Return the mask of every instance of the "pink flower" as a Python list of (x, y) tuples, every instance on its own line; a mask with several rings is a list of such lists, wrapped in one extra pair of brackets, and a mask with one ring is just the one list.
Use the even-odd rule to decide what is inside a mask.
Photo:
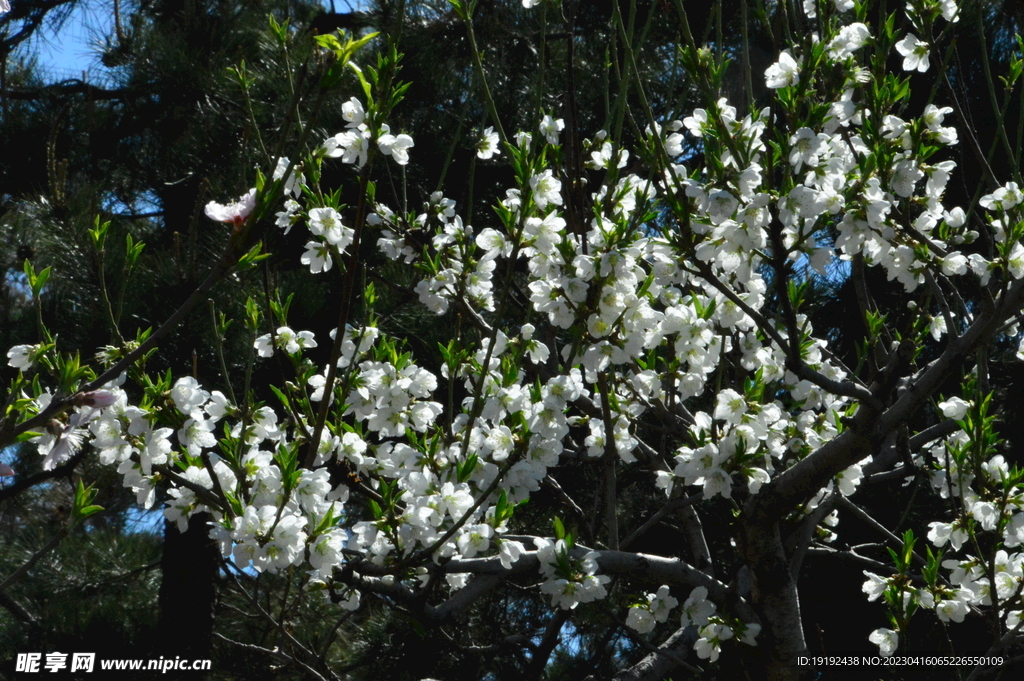
[(256, 188), (251, 189), (236, 202), (223, 205), (212, 201), (206, 205), (205, 212), (208, 217), (214, 220), (233, 224), (236, 228), (242, 225), (255, 206)]

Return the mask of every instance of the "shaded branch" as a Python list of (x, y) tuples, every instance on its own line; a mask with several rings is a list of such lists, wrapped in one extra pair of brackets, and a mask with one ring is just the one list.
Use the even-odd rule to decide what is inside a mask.
[(667, 674), (677, 667), (682, 667), (694, 673), (700, 673), (701, 670), (690, 665), (683, 659), (697, 638), (696, 633), (696, 628), (692, 626), (678, 629), (660, 646), (654, 647), (637, 637), (633, 638), (653, 651), (631, 667), (619, 672), (613, 677), (613, 681), (659, 681), (665, 678)]
[(94, 85), (78, 79), (69, 79), (41, 87), (8, 89), (4, 93), (4, 97), (8, 99), (33, 101), (53, 98), (58, 99), (66, 98), (71, 95), (82, 94), (91, 100), (120, 100), (145, 96), (143, 94), (124, 88), (109, 89)]

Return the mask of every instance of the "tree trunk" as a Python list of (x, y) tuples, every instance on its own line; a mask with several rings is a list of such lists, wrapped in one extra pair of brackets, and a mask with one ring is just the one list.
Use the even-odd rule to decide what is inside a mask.
[[(170, 660), (179, 656), (183, 659), (210, 659), (216, 597), (215, 581), (218, 569), (219, 555), (216, 543), (209, 535), (208, 527), (209, 515), (204, 513), (191, 517), (187, 532), (180, 533), (175, 523), (165, 522), (165, 541), (161, 560), (162, 580), (159, 593), (159, 642), (156, 654)], [(194, 671), (184, 672), (193, 680), (203, 678)], [(172, 671), (167, 674), (167, 678), (177, 678)]]

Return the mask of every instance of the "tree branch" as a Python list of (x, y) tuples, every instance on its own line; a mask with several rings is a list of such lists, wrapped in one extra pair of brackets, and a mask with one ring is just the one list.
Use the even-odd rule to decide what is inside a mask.
[(700, 673), (699, 669), (688, 664), (682, 659), (696, 640), (696, 627), (685, 627), (677, 630), (667, 640), (638, 662), (632, 666), (619, 672), (613, 677), (613, 681), (661, 681), (678, 665), (694, 673)]

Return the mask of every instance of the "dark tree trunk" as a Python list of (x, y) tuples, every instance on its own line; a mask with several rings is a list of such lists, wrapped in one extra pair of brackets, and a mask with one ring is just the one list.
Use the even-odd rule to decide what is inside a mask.
[[(204, 513), (191, 517), (187, 532), (180, 533), (175, 523), (165, 522), (165, 541), (161, 560), (162, 580), (159, 593), (159, 648), (155, 653), (171, 660), (178, 656), (184, 659), (210, 659), (216, 597), (216, 580), (219, 558), (216, 542), (210, 537), (207, 524), (209, 517)], [(188, 679), (202, 678), (195, 671), (187, 671)], [(167, 678), (176, 678), (173, 672), (168, 672)]]

